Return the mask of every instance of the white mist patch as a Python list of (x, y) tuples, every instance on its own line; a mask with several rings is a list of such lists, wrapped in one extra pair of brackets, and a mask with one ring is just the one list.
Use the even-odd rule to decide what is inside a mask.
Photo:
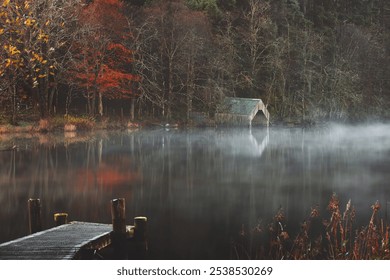
[(390, 143), (390, 124), (381, 124), (359, 125), (352, 126), (340, 125), (336, 125), (332, 125), (327, 129), (328, 133), (326, 139), (336, 142), (347, 144), (354, 144), (356, 147), (361, 146), (361, 148), (387, 148)]

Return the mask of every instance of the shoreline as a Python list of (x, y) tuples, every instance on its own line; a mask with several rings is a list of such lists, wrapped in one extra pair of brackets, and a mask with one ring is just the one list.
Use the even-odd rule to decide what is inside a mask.
[(140, 122), (133, 122), (124, 120), (120, 121), (105, 119), (101, 121), (97, 121), (91, 118), (87, 117), (65, 116), (67, 117), (54, 117), (45, 119), (41, 119), (38, 121), (20, 121), (17, 125), (5, 124), (7, 123), (0, 124), (0, 135), (5, 134), (43, 134), (65, 132), (63, 133), (72, 132), (87, 132), (103, 130), (112, 130), (123, 129), (140, 128)]
[[(72, 116), (55, 116), (35, 121), (24, 120), (20, 120), (16, 126), (5, 122), (0, 123), (0, 135), (9, 135), (28, 134), (32, 135), (41, 134), (70, 133), (80, 133), (98, 131), (105, 131), (148, 128), (192, 128), (208, 128), (231, 127), (241, 127), (237, 126), (218, 125), (211, 119), (200, 123), (193, 121), (182, 121), (174, 120), (168, 121), (160, 119), (147, 119), (131, 121), (130, 119), (115, 119), (105, 118), (98, 120), (92, 117), (78, 116)], [(381, 120), (369, 120), (357, 122), (355, 121), (340, 121), (340, 122), (325, 120), (318, 122), (314, 122), (292, 121), (288, 119), (270, 122), (270, 127), (285, 128), (311, 128), (322, 127), (336, 123), (340, 124), (351, 125), (379, 123), (384, 123), (389, 121), (385, 119)]]

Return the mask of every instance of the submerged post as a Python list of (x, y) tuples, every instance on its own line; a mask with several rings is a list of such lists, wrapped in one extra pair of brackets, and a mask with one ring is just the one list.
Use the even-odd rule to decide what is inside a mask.
[(62, 225), (67, 224), (67, 222), (68, 214), (66, 213), (56, 213), (55, 212), (54, 217), (55, 226), (59, 226)]
[(127, 259), (126, 240), (126, 229), (125, 206), (125, 198), (120, 198), (111, 200), (111, 211), (113, 230), (111, 234), (112, 236), (112, 242), (114, 250), (114, 258), (119, 259)]
[(34, 199), (30, 198), (28, 201), (29, 221), (29, 228), (30, 234), (32, 234), (38, 232), (42, 230), (41, 211), (41, 206), (40, 199)]

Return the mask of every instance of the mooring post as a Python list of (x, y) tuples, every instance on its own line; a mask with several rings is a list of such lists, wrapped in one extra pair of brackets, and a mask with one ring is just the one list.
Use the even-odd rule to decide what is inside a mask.
[(28, 201), (29, 221), (29, 228), (30, 234), (32, 234), (38, 232), (42, 230), (41, 211), (41, 206), (40, 199), (34, 199), (30, 198)]
[(134, 218), (134, 237), (136, 254), (137, 258), (142, 259), (146, 258), (147, 253), (148, 249), (147, 238), (147, 217), (141, 216)]
[(68, 214), (66, 213), (56, 213), (55, 212), (54, 217), (55, 226), (59, 226), (62, 225), (67, 224), (67, 222)]
[(121, 198), (117, 199), (113, 199), (111, 202), (111, 213), (112, 217), (113, 231), (117, 233), (121, 233), (125, 234), (126, 232), (126, 227), (125, 206), (125, 200), (124, 198)]
[(140, 216), (134, 218), (134, 238), (138, 241), (146, 241), (147, 227), (147, 217)]
[(114, 250), (114, 257), (118, 259), (127, 259), (126, 240), (126, 228), (125, 205), (125, 198), (120, 198), (111, 200), (111, 211), (113, 230), (111, 235), (112, 237), (112, 242)]

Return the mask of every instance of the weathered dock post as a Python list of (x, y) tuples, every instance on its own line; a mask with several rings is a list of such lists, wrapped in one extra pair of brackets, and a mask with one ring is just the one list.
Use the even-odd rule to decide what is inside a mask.
[(68, 220), (68, 214), (66, 213), (56, 213), (55, 212), (54, 217), (55, 226), (58, 226), (63, 225), (68, 223), (67, 218)]
[(112, 222), (113, 230), (111, 234), (112, 236), (112, 243), (114, 250), (114, 258), (119, 259), (127, 259), (128, 257), (126, 247), (126, 228), (125, 205), (125, 198), (120, 198), (111, 200), (111, 210)]
[(134, 218), (134, 231), (135, 251), (136, 257), (139, 259), (145, 259), (147, 254), (148, 249), (147, 238), (147, 217), (141, 216), (139, 216)]
[(42, 230), (41, 210), (41, 204), (40, 199), (34, 199), (30, 198), (28, 201), (28, 208), (29, 214), (28, 212), (29, 222), (29, 228), (30, 234), (32, 234), (38, 232)]

